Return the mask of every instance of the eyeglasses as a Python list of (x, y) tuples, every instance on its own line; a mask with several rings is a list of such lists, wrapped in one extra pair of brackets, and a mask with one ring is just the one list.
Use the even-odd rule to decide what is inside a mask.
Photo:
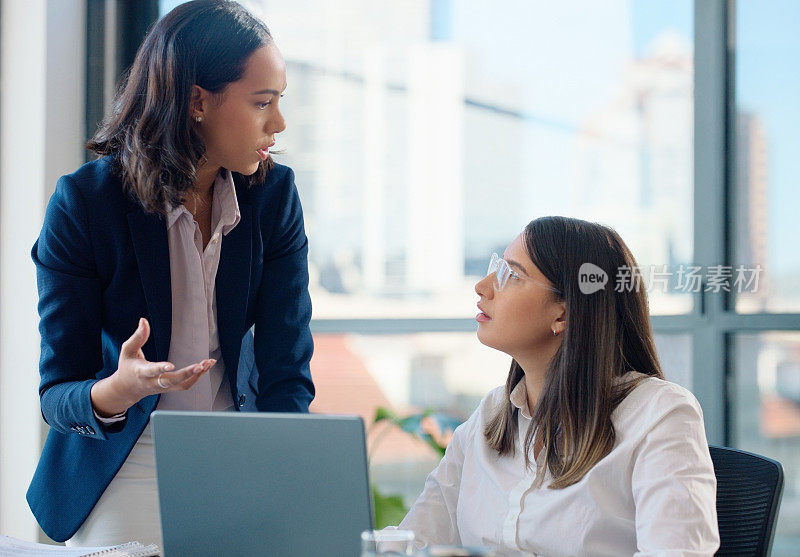
[(532, 282), (549, 290), (558, 293), (558, 289), (529, 277), (521, 275), (511, 269), (507, 262), (502, 258), (497, 255), (497, 253), (493, 253), (488, 267), (487, 276), (495, 272), (495, 286), (497, 291), (503, 290), (512, 276), (517, 280), (526, 280)]

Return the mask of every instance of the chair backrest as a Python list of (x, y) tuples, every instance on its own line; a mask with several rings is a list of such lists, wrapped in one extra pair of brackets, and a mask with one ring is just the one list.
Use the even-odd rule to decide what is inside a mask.
[(741, 555), (768, 556), (771, 549), (784, 482), (782, 466), (777, 461), (755, 454), (731, 448), (709, 446), (717, 480), (717, 499), (716, 503), (721, 544), (717, 555)]

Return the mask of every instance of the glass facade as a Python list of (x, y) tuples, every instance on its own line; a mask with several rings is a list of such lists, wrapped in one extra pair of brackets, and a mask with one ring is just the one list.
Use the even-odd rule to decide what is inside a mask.
[(544, 2), (412, 1), (382, 2), (379, 10), (362, 1), (291, 3), (257, 0), (245, 3), (272, 25), (287, 64), (288, 88), (281, 102), (289, 126), (278, 138), (276, 161), (294, 168), (307, 219), (315, 318), (473, 318), (473, 284), (485, 271), (489, 254), (502, 251), (532, 218), (561, 214), (598, 221), (616, 228), (630, 246), (647, 278), (654, 314), (682, 314), (692, 310), (692, 294), (678, 287), (677, 269), (691, 264), (693, 235), (692, 136), (693, 59), (691, 2)]

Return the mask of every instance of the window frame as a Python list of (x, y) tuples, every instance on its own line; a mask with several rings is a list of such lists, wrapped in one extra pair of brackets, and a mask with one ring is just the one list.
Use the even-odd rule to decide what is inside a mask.
[[(736, 0), (705, 0), (694, 3), (694, 257), (696, 266), (732, 265), (734, 251), (735, 161), (735, 28)], [(800, 331), (800, 313), (766, 313), (740, 314), (735, 311), (735, 292), (700, 292), (696, 293), (693, 312), (680, 315), (656, 315), (651, 318), (654, 334), (690, 334), (692, 341), (692, 389), (704, 410), (708, 443), (729, 446), (733, 443), (731, 403), (734, 399), (733, 336), (738, 333), (766, 331)], [(382, 335), (439, 332), (469, 332), (477, 330), (473, 319), (416, 319), (313, 319), (311, 325), (313, 334), (343, 334)]]

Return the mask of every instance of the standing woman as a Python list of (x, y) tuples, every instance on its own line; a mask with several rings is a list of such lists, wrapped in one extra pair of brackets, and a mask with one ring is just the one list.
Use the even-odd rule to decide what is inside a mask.
[[(41, 409), (50, 431), (26, 499), (47, 536), (73, 546), (114, 544), (134, 539), (144, 543), (162, 542), (149, 416), (155, 409), (242, 410), (246, 405), (261, 411), (306, 412), (315, 392), (308, 367), (312, 352), (306, 240), (300, 203), (290, 168), (272, 163), (268, 151), (286, 124), (277, 104), (286, 84), (285, 64), (266, 26), (234, 1), (196, 0), (180, 5), (155, 24), (141, 46), (114, 103), (114, 111), (86, 147), (104, 156), (61, 178), (49, 203), (41, 233), (32, 251), (38, 277), (41, 344)], [(256, 378), (240, 377), (243, 337), (253, 324)], [(256, 394), (248, 401), (247, 384)]]

